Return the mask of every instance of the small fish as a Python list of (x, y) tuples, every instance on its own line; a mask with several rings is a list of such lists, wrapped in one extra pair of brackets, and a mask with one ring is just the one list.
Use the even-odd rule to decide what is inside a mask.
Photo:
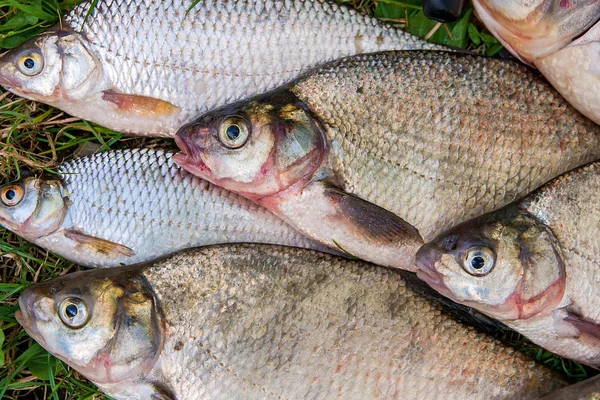
[(457, 302), (474, 308), (502, 322), (526, 336), (534, 342), (552, 352), (594, 367), (600, 367), (600, 223), (600, 202), (600, 163), (596, 162), (563, 175), (524, 199), (495, 212), (461, 224), (442, 234), (419, 250), (417, 256), (418, 276), (442, 294)]
[(263, 205), (309, 237), (333, 248), (338, 247), (362, 259), (387, 266), (414, 270), (414, 256), (422, 243), (456, 223), (498, 208), (522, 196), (563, 172), (600, 157), (600, 127), (582, 116), (537, 75), (517, 63), (448, 52), (387, 52), (350, 57), (319, 68), (281, 89), (209, 113), (181, 129), (176, 140), (183, 153), (174, 156), (176, 162), (190, 172)]
[(316, 248), (324, 247), (307, 239), (265, 209), (246, 199), (215, 186), (184, 171), (173, 163), (170, 153), (160, 150), (134, 149), (106, 152), (79, 158), (66, 162), (59, 167), (57, 176), (46, 178), (29, 178), (0, 187), (0, 224), (28, 240), (79, 264), (92, 267), (108, 267), (149, 261), (185, 248), (227, 242), (257, 242)]
[(21, 96), (51, 105), (78, 117), (95, 122), (118, 131), (147, 136), (172, 136), (181, 125), (197, 117), (202, 112), (271, 89), (292, 79), (311, 66), (352, 54), (393, 49), (430, 49), (443, 47), (428, 43), (380, 21), (326, 0), (201, 0), (190, 9), (193, 0), (163, 1), (100, 0), (80, 4), (64, 17), (61, 23), (6, 54), (0, 58), (0, 85)]
[(565, 385), (564, 381), (545, 367), (493, 338), (461, 324), (443, 312), (437, 303), (413, 292), (405, 279), (398, 272), (311, 251), (273, 246), (231, 245), (190, 250), (151, 265), (101, 269), (70, 274), (26, 289), (19, 298), (18, 321), (36, 341), (96, 384), (106, 393), (118, 400), (159, 399), (163, 400), (214, 399), (329, 399), (336, 397), (347, 399), (531, 399)]
[(473, 5), (478, 16), (486, 26), (511, 53), (523, 61), (536, 67), (566, 99), (581, 112), (599, 124), (600, 121), (600, 48), (600, 0), (474, 0)]

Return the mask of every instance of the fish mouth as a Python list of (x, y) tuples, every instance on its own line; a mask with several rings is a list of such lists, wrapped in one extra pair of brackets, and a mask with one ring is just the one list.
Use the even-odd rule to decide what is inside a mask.
[(428, 245), (423, 245), (416, 255), (416, 259), (415, 263), (417, 270), (416, 272), (418, 277), (436, 290), (444, 285), (441, 274), (435, 269), (435, 265), (440, 259), (440, 254)]
[(200, 155), (203, 149), (198, 147), (195, 143), (193, 147), (189, 142), (190, 139), (179, 134), (175, 136), (175, 141), (181, 152), (174, 155), (173, 158), (176, 164), (183, 168), (185, 170), (202, 177), (206, 177), (211, 173), (211, 169), (205, 164)]
[(418, 259), (417, 259), (416, 263), (417, 271), (416, 270), (417, 277), (433, 287), (437, 287), (443, 284), (438, 273), (433, 266), (426, 263)]
[(36, 325), (33, 310), (33, 308), (36, 298), (30, 290), (26, 289), (18, 298), (19, 309), (15, 313), (15, 317), (17, 321), (29, 335), (37, 341), (45, 348), (45, 343)]

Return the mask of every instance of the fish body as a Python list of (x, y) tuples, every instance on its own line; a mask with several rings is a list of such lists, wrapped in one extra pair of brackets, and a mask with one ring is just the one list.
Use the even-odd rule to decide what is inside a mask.
[(310, 237), (332, 247), (339, 247), (360, 258), (387, 266), (411, 269), (422, 238), (429, 241), (444, 229), (464, 220), (498, 208), (526, 194), (559, 174), (600, 156), (600, 128), (577, 112), (554, 90), (537, 75), (516, 63), (448, 52), (386, 52), (350, 57), (319, 68), (277, 91), (208, 113), (179, 131), (177, 141), (184, 153), (175, 155), (176, 162), (190, 172), (265, 206)]
[(0, 84), (19, 95), (55, 106), (75, 116), (98, 123), (115, 130), (150, 136), (171, 136), (182, 125), (207, 110), (271, 89), (292, 79), (310, 67), (334, 59), (353, 54), (391, 49), (427, 49), (440, 47), (421, 40), (377, 20), (326, 0), (227, 0), (223, 1), (203, 0), (191, 7), (193, 0), (163, 1), (99, 0), (88, 16), (91, 2), (81, 3), (65, 16), (61, 24), (4, 55), (0, 60)]
[(593, 377), (557, 390), (541, 397), (544, 400), (597, 400), (600, 396), (600, 374)]
[(600, 163), (596, 162), (568, 173), (547, 184), (526, 198), (503, 209), (462, 224), (442, 234), (419, 250), (417, 258), (420, 267), (419, 276), (441, 293), (458, 302), (475, 308), (515, 329), (536, 343), (557, 354), (596, 367), (600, 366), (600, 224), (600, 205), (597, 198), (600, 191)]
[(64, 163), (58, 169), (58, 176), (27, 179), (0, 187), (0, 224), (38, 245), (80, 264), (95, 267), (108, 267), (150, 261), (184, 248), (230, 242), (259, 242), (317, 248), (323, 247), (307, 239), (267, 210), (242, 197), (215, 186), (184, 171), (172, 162), (171, 153), (160, 150), (135, 149), (106, 152), (78, 158)]
[(310, 251), (272, 246), (234, 245), (191, 250), (152, 265), (89, 271), (70, 275), (32, 287), (22, 293), (17, 318), (29, 333), (47, 349), (97, 384), (106, 393), (119, 400), (159, 398), (179, 400), (225, 398), (237, 399), (294, 398), (326, 399), (338, 396), (347, 399), (386, 398), (419, 399), (428, 398), (471, 399), (533, 398), (565, 384), (562, 379), (513, 349), (450, 318), (433, 302), (413, 292), (401, 275), (394, 271)]
[(522, 0), (474, 0), (473, 4), (478, 17), (483, 21), (488, 29), (500, 40), (510, 52), (523, 61), (536, 67), (568, 101), (584, 114), (596, 122), (600, 124), (600, 110), (597, 106), (600, 102), (600, 87), (598, 83), (600, 59), (598, 55), (600, 46), (600, 2), (596, 0), (536, 0), (532, 1)]

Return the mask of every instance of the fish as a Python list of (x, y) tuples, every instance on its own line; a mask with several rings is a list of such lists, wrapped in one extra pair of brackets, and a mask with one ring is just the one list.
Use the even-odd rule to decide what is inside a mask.
[(596, 368), (600, 367), (600, 242), (600, 205), (597, 200), (600, 190), (600, 161), (574, 170), (548, 183), (530, 195), (497, 211), (463, 223), (443, 233), (422, 247), (417, 254), (418, 276), (439, 292), (454, 301), (474, 308), (514, 329), (547, 350)]
[(147, 262), (185, 248), (231, 242), (259, 242), (328, 250), (322, 246), (309, 240), (267, 210), (246, 199), (215, 186), (184, 171), (173, 163), (171, 152), (159, 149), (142, 148), (103, 152), (73, 159), (60, 165), (56, 175), (26, 178), (0, 187), (0, 225), (34, 243), (69, 260), (88, 267), (112, 267)]
[(165, 260), (145, 265), (92, 270), (71, 274), (27, 288), (19, 298), (18, 321), (32, 337), (51, 353), (64, 361), (116, 400), (143, 399), (178, 400), (220, 398), (240, 399), (291, 398), (327, 399), (334, 397), (349, 399), (386, 398), (418, 399), (426, 398), (471, 399), (534, 398), (565, 385), (562, 377), (508, 346), (449, 317), (432, 301), (411, 291), (400, 272), (307, 250), (263, 245), (227, 245), (188, 250)]
[(473, 4), (477, 16), (503, 45), (514, 55), (521, 60), (537, 68), (562, 95), (582, 113), (596, 122), (600, 124), (600, 110), (597, 106), (600, 102), (600, 87), (598, 83), (600, 75), (599, 41), (600, 37), (600, 2), (595, 0), (535, 0), (531, 1), (519, 0), (474, 0)]
[(279, 86), (315, 65), (352, 54), (391, 49), (431, 49), (444, 47), (426, 42), (376, 19), (326, 0), (243, 0), (159, 1), (100, 0), (80, 4), (65, 16), (58, 25), (0, 57), (0, 84), (17, 95), (51, 105), (77, 117), (92, 121), (114, 130), (139, 135), (165, 137), (172, 136), (181, 125), (194, 119), (202, 112)]
[(414, 256), (424, 242), (459, 222), (506, 205), (562, 173), (600, 157), (600, 128), (575, 110), (538, 75), (515, 62), (447, 52), (397, 51), (349, 57), (318, 68), (295, 81), (272, 92), (210, 112), (179, 130), (176, 140), (181, 152), (174, 155), (175, 162), (187, 171), (264, 206), (312, 239), (370, 262), (390, 267), (415, 270)]

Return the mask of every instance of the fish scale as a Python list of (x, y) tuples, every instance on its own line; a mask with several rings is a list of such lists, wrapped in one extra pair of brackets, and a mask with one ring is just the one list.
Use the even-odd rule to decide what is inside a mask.
[[(303, 247), (323, 248), (304, 237), (265, 209), (239, 196), (226, 191), (183, 171), (172, 162), (171, 153), (161, 150), (135, 149), (106, 152), (75, 159), (59, 165), (58, 176), (62, 181), (62, 193), (68, 200), (61, 207), (60, 216), (51, 216), (57, 223), (52, 232), (46, 235), (26, 234), (10, 224), (7, 214), (11, 209), (0, 202), (0, 222), (8, 228), (41, 246), (86, 266), (116, 266), (122, 263), (129, 264), (152, 260), (180, 249), (223, 242), (264, 242)], [(133, 254), (126, 255), (97, 250), (92, 243), (98, 239), (130, 249)], [(73, 232), (85, 235), (83, 239), (72, 239), (67, 236)], [(50, 205), (53, 200), (49, 198), (40, 200)]]
[[(331, 152), (332, 162), (351, 192), (397, 214), (417, 228), (425, 239), (434, 237), (440, 230), (464, 219), (499, 207), (523, 195), (564, 171), (592, 160), (600, 155), (600, 129), (573, 109), (552, 89), (534, 74), (510, 62), (431, 52), (399, 53), (357, 56), (321, 69), (293, 84), (290, 88), (325, 125), (328, 141), (337, 143)], [(423, 211), (423, 199), (438, 199), (439, 203), (428, 212)], [(474, 191), (480, 194), (475, 207), (465, 207)], [(487, 183), (491, 184), (486, 192), (479, 188)]]

